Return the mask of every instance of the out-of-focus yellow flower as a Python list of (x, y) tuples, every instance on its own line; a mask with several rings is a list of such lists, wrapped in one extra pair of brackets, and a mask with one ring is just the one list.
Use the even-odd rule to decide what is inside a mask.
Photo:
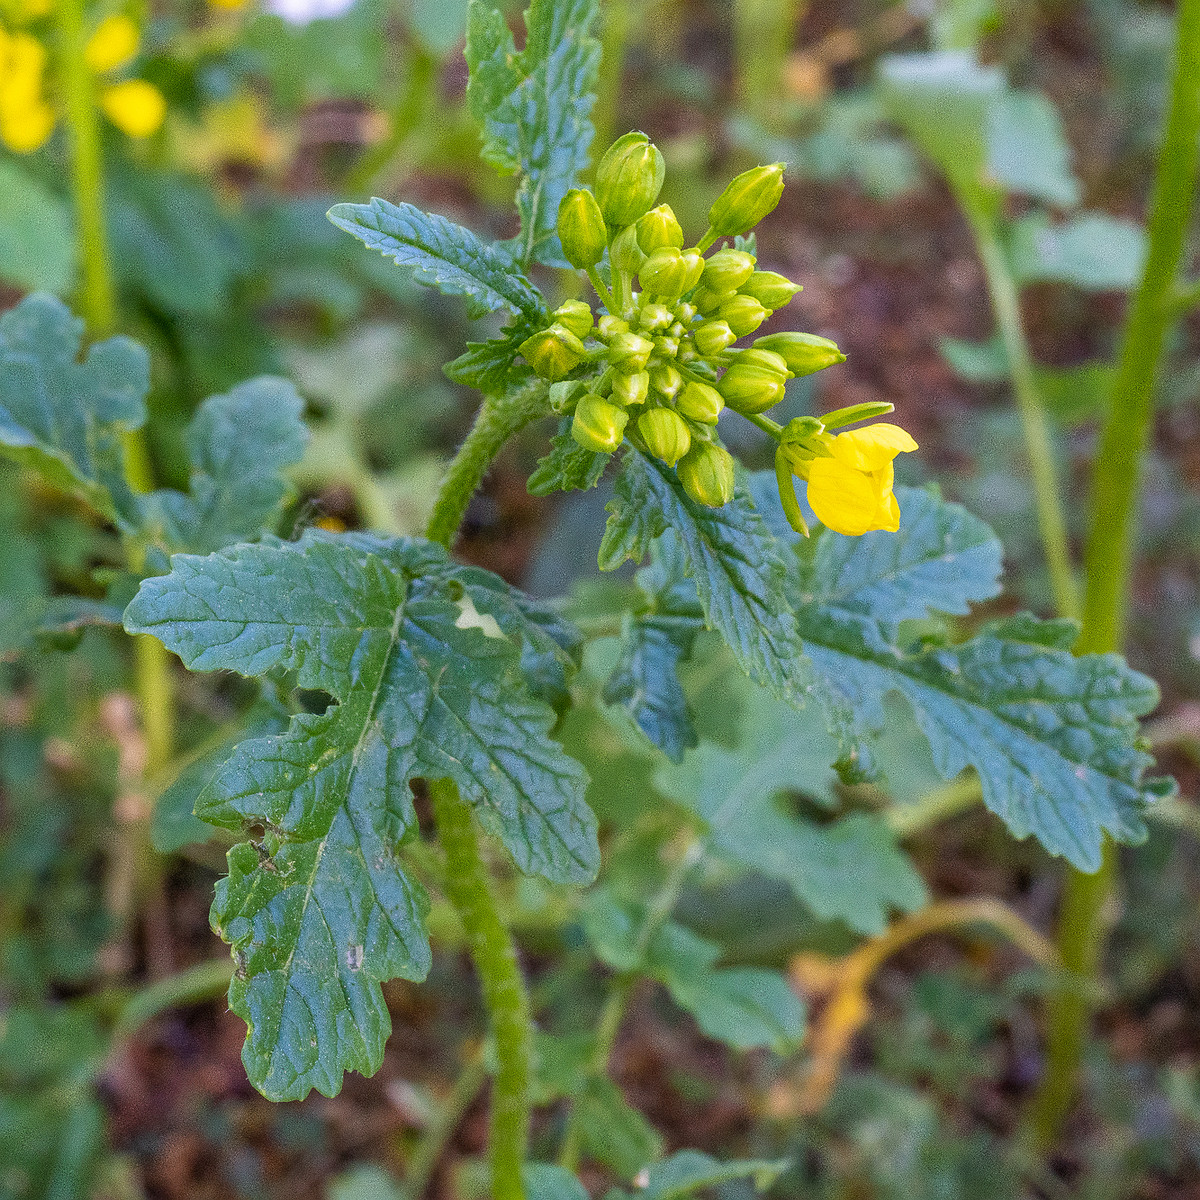
[(246, 7), (250, 0), (209, 0), (210, 6), (216, 9), (227, 11), (237, 11)]
[(34, 37), (25, 33), (11, 34), (0, 28), (0, 139), (16, 153), (31, 153), (48, 139), (54, 127), (55, 117), (43, 94), (43, 80), (46, 58), (45, 48)]
[(111, 121), (124, 132), (134, 138), (148, 137), (161, 127), (166, 114), (166, 102), (161, 92), (151, 84), (141, 79), (133, 79), (106, 88), (101, 95), (102, 108)]
[(898, 425), (881, 422), (870, 426), (838, 434), (827, 442), (828, 457), (814, 457), (807, 465), (808, 501), (819, 520), (827, 527), (839, 533), (857, 537), (875, 529), (894, 532), (899, 528), (900, 512), (893, 490), (894, 478), (893, 461), (897, 454), (917, 450), (917, 442)]
[(92, 71), (99, 75), (115, 70), (129, 63), (137, 54), (140, 44), (140, 33), (134, 22), (124, 15), (112, 15), (103, 20), (89, 39), (85, 48), (85, 60)]

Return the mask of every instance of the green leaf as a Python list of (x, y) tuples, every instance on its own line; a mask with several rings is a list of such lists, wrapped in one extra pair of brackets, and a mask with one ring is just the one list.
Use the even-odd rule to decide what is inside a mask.
[(406, 1200), (405, 1193), (391, 1175), (378, 1166), (371, 1164), (359, 1164), (340, 1174), (329, 1182), (328, 1200)]
[(609, 1078), (590, 1076), (576, 1099), (584, 1152), (589, 1158), (610, 1168), (619, 1178), (632, 1179), (644, 1164), (660, 1156), (663, 1151), (662, 1138), (644, 1116), (629, 1104), (618, 1087)]
[(587, 490), (597, 485), (611, 457), (607, 454), (587, 450), (576, 442), (568, 430), (557, 434), (551, 439), (552, 451), (540, 460), (527, 482), (527, 490), (533, 496), (548, 496), (556, 491)]
[(377, 1070), (390, 1024), (379, 983), (393, 977), (422, 978), (429, 964), (422, 889), (403, 872), (397, 849), (416, 829), (409, 780), (453, 778), (485, 827), (501, 838), (521, 869), (564, 882), (587, 882), (599, 866), (595, 821), (583, 798), (587, 775), (549, 736), (555, 714), (525, 682), (523, 664), (545, 679), (546, 661), (569, 662), (562, 622), (487, 572), (455, 565), (441, 548), (423, 541), (308, 531), (297, 544), (271, 539), (206, 557), (176, 555), (169, 575), (147, 579), (125, 615), (128, 631), (155, 634), (193, 670), (227, 669), (253, 676), (279, 669), (295, 671), (298, 687), (328, 692), (336, 701), (325, 713), (296, 715), (285, 734), (241, 742), (198, 801), (197, 815), (227, 828), (263, 827), (262, 844), (243, 843), (229, 852), (230, 875), (219, 884), (211, 918), (239, 961), (229, 1001), (249, 1027), (243, 1058), (252, 1081), (271, 1099), (300, 1098), (314, 1086), (328, 1096), (338, 1091), (344, 1069)]
[(522, 1177), (526, 1194), (526, 1200), (588, 1200), (588, 1193), (576, 1177), (565, 1169), (555, 1165), (544, 1163), (525, 1163), (522, 1168)]
[(519, 321), (505, 328), (501, 336), (484, 342), (467, 343), (467, 350), (443, 368), (445, 375), (454, 382), (477, 389), (489, 395), (499, 395), (529, 380), (533, 371), (519, 357), (519, 346), (536, 328), (530, 321)]
[(669, 527), (676, 533), (686, 573), (694, 580), (706, 621), (725, 638), (742, 668), (755, 679), (798, 704), (812, 689), (812, 676), (802, 654), (785, 589), (786, 569), (770, 530), (759, 515), (744, 484), (739, 484), (732, 501), (720, 508), (708, 508), (688, 498), (673, 470), (631, 448), (626, 453), (608, 509), (610, 514), (599, 552), (601, 570), (614, 570), (628, 558), (639, 562), (649, 551), (652, 541)]
[(1015, 276), (1020, 283), (1049, 281), (1067, 283), (1088, 291), (1120, 291), (1133, 289), (1140, 278), (1146, 251), (1144, 231), (1137, 224), (1101, 213), (1083, 213), (1065, 222), (1055, 225), (1043, 214), (1033, 214), (1013, 223), (1009, 233), (1009, 256)]
[(837, 747), (815, 707), (797, 712), (756, 688), (747, 699), (740, 740), (734, 750), (706, 741), (686, 756), (681, 766), (660, 768), (654, 781), (665, 794), (693, 810), (705, 821), (715, 849), (734, 862), (785, 881), (820, 920), (839, 919), (862, 933), (882, 933), (892, 909), (915, 910), (927, 900), (923, 883), (887, 828), (877, 819), (858, 813), (821, 825), (787, 811), (779, 802), (781, 792), (803, 792), (829, 805), (833, 799), (834, 775), (829, 765), (838, 755)]
[(75, 271), (75, 241), (71, 213), (62, 199), (45, 188), (41, 182), (10, 160), (0, 161), (0, 278), (22, 290), (41, 290), (62, 294), (70, 289)]
[(729, 1181), (750, 1177), (757, 1191), (766, 1191), (791, 1164), (790, 1160), (751, 1160), (720, 1162), (701, 1152), (693, 1150), (684, 1150), (661, 1162), (648, 1167), (646, 1188), (638, 1194), (644, 1200), (681, 1200), (703, 1189), (714, 1187)]
[(281, 470), (300, 461), (309, 437), (302, 419), (304, 403), (287, 380), (264, 377), (238, 385), (230, 393), (205, 399), (184, 434), (192, 470), (189, 494), (166, 490), (155, 492), (150, 502), (163, 524), (166, 541), (173, 548), (204, 554), (235, 542), (253, 540), (274, 520), (290, 490)]
[(1074, 207), (1080, 202), (1080, 187), (1071, 169), (1071, 149), (1065, 137), (1057, 111), (1045, 94), (1011, 89), (988, 108), (986, 130), (988, 163), (991, 173), (1010, 191), (1033, 197), (1057, 206)]
[(445, 294), (466, 296), (472, 317), (503, 308), (534, 319), (546, 312), (542, 297), (503, 248), (485, 243), (469, 230), (435, 214), (428, 214), (407, 203), (394, 204), (376, 197), (368, 204), (338, 204), (329, 210), (329, 221), (411, 271), (415, 281)]
[(678, 674), (679, 665), (690, 656), (695, 639), (704, 624), (694, 582), (685, 576), (685, 565), (676, 536), (669, 529), (651, 545), (651, 564), (637, 572), (636, 581), (647, 602), (647, 609), (627, 617), (622, 633), (620, 656), (604, 687), (603, 698), (609, 704), (622, 704), (649, 740), (675, 762), (680, 761), (686, 749), (697, 744), (692, 717)]
[(527, 264), (531, 259), (567, 268), (555, 229), (559, 202), (589, 163), (588, 153), (594, 131), (590, 120), (600, 61), (600, 43), (590, 34), (599, 14), (598, 0), (533, 0), (525, 15), (527, 35), (524, 49), (518, 53), (503, 14), (484, 0), (473, 0), (469, 8), (466, 57), (471, 72), (466, 96), (472, 113), (484, 128), (483, 157), (502, 171), (521, 173), (516, 200), (521, 219), (521, 234), (511, 244), (517, 257)]
[(1003, 383), (1010, 378), (1010, 364), (1002, 337), (997, 334), (985, 342), (975, 342), (947, 337), (940, 338), (939, 348), (946, 361), (959, 377), (968, 382), (983, 384)]
[(140, 517), (138, 504), (124, 481), (121, 434), (141, 426), (146, 416), (144, 398), (149, 386), (146, 352), (124, 336), (92, 345), (83, 362), (77, 362), (84, 326), (60, 301), (44, 294), (34, 294), (0, 316), (0, 454), (39, 471), (50, 484), (79, 496), (98, 512), (127, 530), (137, 526)]

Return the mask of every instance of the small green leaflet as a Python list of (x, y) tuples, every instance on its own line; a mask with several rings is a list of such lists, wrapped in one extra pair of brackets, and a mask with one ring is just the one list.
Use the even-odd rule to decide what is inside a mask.
[(520, 262), (539, 261), (555, 266), (567, 267), (555, 229), (559, 203), (589, 163), (588, 153), (594, 132), (590, 119), (600, 60), (600, 43), (590, 34), (599, 14), (598, 0), (534, 0), (525, 14), (526, 48), (518, 52), (503, 14), (484, 0), (472, 0), (469, 10), (466, 57), (471, 73), (466, 96), (472, 113), (484, 128), (483, 158), (504, 172), (521, 172), (516, 201), (521, 217), (521, 234), (510, 243)]
[(619, 1088), (607, 1077), (592, 1075), (586, 1079), (580, 1092), (573, 1095), (578, 1111), (584, 1151), (588, 1158), (608, 1166), (620, 1178), (631, 1179), (645, 1163), (661, 1155), (664, 1147), (661, 1136), (639, 1111), (627, 1102)]
[(707, 624), (722, 634), (743, 669), (758, 681), (799, 704), (812, 689), (812, 672), (804, 659), (785, 588), (786, 568), (770, 530), (758, 513), (745, 486), (740, 483), (732, 500), (720, 509), (694, 503), (683, 490), (674, 471), (631, 447), (626, 453), (608, 509), (610, 514), (599, 552), (601, 570), (614, 570), (627, 559), (642, 561), (655, 538), (670, 527), (676, 535), (687, 574), (694, 580)]
[(607, 703), (623, 705), (649, 740), (675, 762), (681, 761), (685, 750), (697, 743), (692, 717), (678, 673), (679, 665), (690, 656), (696, 636), (704, 625), (694, 582), (686, 577), (677, 537), (669, 529), (651, 545), (651, 564), (637, 572), (636, 581), (647, 602), (647, 610), (627, 616), (622, 633), (620, 657), (604, 687), (603, 698)]
[(144, 398), (150, 382), (146, 351), (124, 336), (92, 345), (82, 363), (78, 361), (84, 326), (61, 302), (45, 294), (34, 294), (0, 316), (0, 454), (38, 470), (52, 485), (77, 495), (124, 530), (135, 528), (140, 518), (137, 502), (124, 481), (122, 433), (141, 426), (146, 416)]
[(560, 882), (590, 882), (599, 864), (595, 819), (583, 800), (587, 774), (549, 736), (555, 714), (531, 689), (523, 670), (544, 681), (569, 668), (572, 643), (560, 621), (486, 571), (454, 565), (442, 549), (426, 541), (308, 532), (295, 544), (272, 539), (207, 556), (176, 555), (169, 575), (147, 579), (126, 612), (126, 630), (156, 635), (193, 670), (229, 669), (254, 677), (280, 668), (295, 671), (298, 687), (328, 692), (336, 701), (325, 713), (296, 715), (285, 734), (242, 741), (199, 799), (196, 813), (211, 823), (242, 831), (248, 823), (265, 828), (261, 844), (243, 843), (229, 852), (230, 875), (218, 885), (212, 924), (233, 946), (238, 965), (229, 1001), (249, 1027), (243, 1058), (252, 1081), (271, 1099), (300, 1099), (312, 1088), (334, 1095), (347, 1068), (370, 1073), (379, 1067), (390, 1023), (379, 985), (391, 977), (422, 978), (430, 965), (422, 892), (401, 867), (397, 848), (416, 828), (409, 783), (414, 777), (453, 778), (485, 827), (500, 837), (521, 869)]
[(376, 197), (368, 204), (341, 203), (328, 210), (329, 221), (409, 270), (417, 282), (449, 295), (461, 295), (467, 298), (470, 315), (477, 316), (503, 308), (532, 319), (545, 315), (545, 301), (503, 248), (485, 243), (471, 231), (440, 216), (427, 213), (407, 203), (394, 204)]
[(160, 519), (167, 545), (203, 554), (238, 541), (252, 540), (276, 517), (289, 488), (280, 471), (300, 460), (309, 437), (302, 419), (304, 403), (288, 381), (264, 376), (239, 385), (227, 394), (205, 399), (189, 425), (184, 438), (193, 470), (189, 494), (160, 490), (148, 502), (148, 520)]
[[(721, 1162), (700, 1151), (683, 1150), (665, 1160), (647, 1166), (645, 1187), (636, 1192), (637, 1200), (683, 1200), (725, 1183), (749, 1178), (757, 1191), (766, 1191), (791, 1165), (790, 1160), (748, 1160)], [(613, 1189), (605, 1200), (635, 1200), (630, 1194)]]
[(454, 382), (477, 389), (489, 395), (499, 395), (529, 380), (533, 371), (519, 358), (519, 346), (536, 329), (535, 324), (525, 320), (520, 320), (505, 328), (500, 336), (483, 342), (469, 342), (465, 351), (443, 368), (444, 374)]
[(576, 1177), (565, 1169), (556, 1165), (544, 1163), (525, 1163), (522, 1168), (522, 1178), (526, 1194), (526, 1200), (588, 1200), (588, 1193)]
[(556, 491), (587, 490), (597, 485), (611, 457), (607, 454), (587, 450), (578, 444), (571, 435), (568, 428), (551, 439), (552, 451), (540, 460), (527, 482), (527, 490), (533, 496), (547, 496)]
[(1008, 257), (1019, 284), (1049, 281), (1068, 283), (1086, 291), (1119, 291), (1133, 289), (1140, 279), (1146, 253), (1145, 233), (1138, 224), (1101, 213), (1085, 212), (1059, 224), (1052, 223), (1043, 213), (1032, 214), (1012, 223), (1008, 233)]

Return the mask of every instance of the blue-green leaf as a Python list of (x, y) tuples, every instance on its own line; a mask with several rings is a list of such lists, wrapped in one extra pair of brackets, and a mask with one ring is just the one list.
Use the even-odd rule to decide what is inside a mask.
[(576, 1177), (565, 1169), (556, 1165), (544, 1163), (525, 1163), (522, 1168), (522, 1177), (526, 1193), (526, 1200), (588, 1200), (588, 1193)]
[(70, 288), (75, 271), (75, 239), (71, 213), (67, 203), (11, 160), (0, 161), (0, 279), (23, 289), (64, 293)]
[(328, 213), (332, 223), (411, 271), (415, 281), (445, 294), (466, 296), (473, 317), (503, 308), (534, 319), (546, 311), (542, 297), (503, 248), (485, 243), (471, 231), (435, 214), (426, 213), (407, 203), (394, 204), (376, 197), (368, 204), (338, 203)]
[(991, 172), (1008, 190), (1040, 199), (1050, 204), (1069, 208), (1079, 204), (1080, 187), (1071, 169), (1071, 149), (1065, 137), (1057, 111), (1047, 97), (1041, 93), (1010, 89), (988, 108), (986, 129), (988, 164)]
[(645, 1200), (683, 1200), (703, 1189), (714, 1187), (726, 1182), (749, 1177), (758, 1191), (766, 1191), (791, 1164), (789, 1160), (751, 1160), (720, 1162), (701, 1152), (693, 1150), (684, 1150), (661, 1162), (648, 1167), (646, 1188), (638, 1194)]
[(590, 119), (600, 59), (600, 45), (591, 32), (600, 12), (597, 0), (533, 0), (525, 15), (527, 35), (524, 49), (518, 52), (503, 15), (486, 0), (472, 0), (469, 10), (466, 55), (470, 71), (467, 98), (472, 112), (484, 127), (483, 157), (504, 172), (520, 172), (516, 204), (521, 216), (521, 234), (510, 243), (521, 262), (538, 261), (567, 268), (555, 230), (559, 202), (589, 163), (588, 154), (594, 131)]
[(1010, 229), (1008, 248), (1014, 274), (1021, 283), (1048, 281), (1068, 283), (1087, 291), (1121, 291), (1133, 288), (1140, 278), (1146, 252), (1145, 236), (1142, 228), (1133, 222), (1104, 214), (1088, 212), (1080, 214), (1066, 222), (1054, 224), (1043, 214), (1032, 214), (1014, 223)]

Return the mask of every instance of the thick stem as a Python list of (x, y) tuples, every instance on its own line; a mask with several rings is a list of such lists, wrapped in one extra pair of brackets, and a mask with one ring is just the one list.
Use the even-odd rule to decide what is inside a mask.
[(451, 780), (437, 780), (428, 784), (440, 841), (446, 856), (446, 889), (463, 922), (466, 937), (480, 980), (495, 1043), (497, 1067), (493, 1086), (489, 1153), (493, 1200), (524, 1200), (521, 1172), (529, 1125), (528, 1083), (532, 1050), (532, 1027), (528, 995), (511, 934), (500, 919), (470, 809)]
[[(1195, 195), (1197, 169), (1200, 164), (1200, 0), (1180, 0), (1171, 96), (1150, 205), (1147, 259), (1127, 316), (1111, 399), (1095, 465), (1081, 637), (1078, 652), (1117, 652), (1124, 644), (1142, 468), (1153, 420), (1154, 396), (1170, 324), (1179, 314), (1177, 280)], [(1075, 1095), (1095, 988), (1084, 986), (1058, 991), (1049, 1002), (1049, 1051), (1047, 1073), (1029, 1114), (1034, 1137), (1042, 1147), (1055, 1141)], [(1057, 940), (1064, 965), (1086, 984), (1093, 983), (1100, 967), (1105, 937), (1105, 913), (1116, 874), (1114, 849), (1108, 846), (1101, 871), (1091, 877), (1072, 870), (1067, 876)]]
[(1030, 354), (1021, 317), (1017, 288), (992, 218), (967, 199), (960, 197), (977, 245), (995, 315), (1007, 355), (1029, 462), (1041, 539), (1057, 612), (1063, 616), (1078, 616), (1079, 607), (1076, 583), (1072, 569), (1063, 508), (1048, 421), (1037, 389)]

